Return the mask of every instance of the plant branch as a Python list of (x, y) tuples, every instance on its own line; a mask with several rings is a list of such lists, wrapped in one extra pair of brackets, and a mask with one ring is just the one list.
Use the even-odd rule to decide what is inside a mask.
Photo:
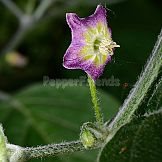
[(20, 20), (21, 20), (23, 13), (17, 6), (15, 3), (9, 0), (0, 0), (13, 14)]
[(35, 158), (38, 158), (50, 156), (56, 156), (61, 154), (72, 153), (77, 151), (81, 151), (85, 150), (85, 149), (81, 142), (79, 141), (71, 141), (73, 142), (68, 142), (57, 144), (52, 144), (44, 146), (33, 147), (29, 148), (23, 148), (23, 159), (27, 161), (28, 160)]
[(35, 20), (39, 20), (44, 14), (49, 7), (54, 1), (55, 0), (42, 0), (40, 4), (37, 8), (33, 16), (34, 16)]
[[(159, 73), (160, 69), (162, 65), (162, 29), (161, 32), (158, 37), (157, 41), (155, 45), (151, 55), (147, 62), (144, 70), (141, 74), (138, 81), (136, 83), (134, 87), (130, 92), (129, 96), (128, 97), (125, 101), (123, 105), (115, 117), (108, 125), (108, 129), (110, 132), (114, 132), (111, 134), (115, 134), (120, 128), (131, 120), (134, 113), (137, 109), (143, 100), (149, 89), (154, 80), (156, 79)], [(109, 139), (111, 138), (109, 137), (108, 137)]]
[(38, 23), (38, 22), (43, 16), (46, 11), (49, 7), (54, 1), (55, 0), (42, 0), (42, 1), (33, 14), (34, 15), (28, 15), (24, 13), (22, 13), (12, 1), (8, 0), (1, 0), (5, 5), (17, 15), (19, 15), (19, 27), (16, 32), (11, 39), (4, 49), (2, 50), (0, 54), (3, 55), (15, 49), (20, 43), (26, 34), (32, 27)]
[(6, 46), (1, 52), (1, 56), (15, 49), (17, 46), (21, 41), (26, 33), (28, 29), (29, 28), (25, 28), (21, 26), (17, 29), (17, 30), (15, 34), (13, 35), (11, 39)]

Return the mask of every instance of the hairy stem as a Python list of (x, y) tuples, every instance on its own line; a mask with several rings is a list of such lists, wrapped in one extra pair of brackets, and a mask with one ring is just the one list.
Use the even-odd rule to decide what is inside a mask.
[(103, 120), (100, 108), (98, 101), (97, 94), (97, 92), (94, 80), (89, 76), (88, 77), (88, 81), (90, 89), (92, 101), (95, 114), (95, 117), (98, 124), (101, 125), (103, 124)]
[(148, 109), (152, 111), (151, 106), (152, 108), (153, 106), (153, 110), (158, 110), (160, 106), (160, 102), (162, 101), (162, 75), (161, 77), (156, 85), (156, 86), (152, 94), (152, 95), (148, 101), (147, 106), (147, 107), (151, 107), (150, 108)]
[(151, 85), (155, 79), (156, 79), (162, 65), (162, 29), (161, 32), (158, 38), (151, 55), (147, 62), (144, 70), (141, 74), (133, 89), (131, 91), (128, 97), (125, 101), (123, 105), (115, 117), (110, 123), (108, 126), (109, 131), (114, 133), (127, 123), (131, 120), (134, 113), (137, 109), (141, 103), (148, 91)]
[(57, 144), (51, 144), (49, 145), (36, 147), (26, 148), (23, 149), (23, 159), (27, 161), (27, 160), (35, 158), (38, 158), (50, 156), (54, 156), (67, 153), (72, 153), (77, 151), (81, 151), (85, 150), (85, 149), (81, 142), (79, 141), (74, 141), (72, 142), (68, 142)]

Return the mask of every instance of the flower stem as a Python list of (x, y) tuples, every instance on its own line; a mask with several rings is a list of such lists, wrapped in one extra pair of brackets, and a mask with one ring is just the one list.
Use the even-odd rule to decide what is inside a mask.
[(94, 110), (95, 114), (95, 117), (98, 124), (101, 125), (103, 124), (103, 120), (100, 108), (98, 101), (97, 94), (96, 86), (94, 81), (89, 75), (88, 77), (88, 81), (90, 89), (91, 96)]
[(131, 90), (129, 95), (127, 99), (125, 101), (123, 105), (113, 120), (109, 123), (108, 128), (110, 132), (115, 132), (111, 134), (115, 134), (123, 125), (127, 124), (131, 120), (134, 113), (137, 109), (143, 100), (149, 89), (154, 81), (157, 77), (162, 66), (162, 29), (161, 32), (158, 38), (151, 55), (147, 62), (143, 72), (141, 74), (133, 89)]

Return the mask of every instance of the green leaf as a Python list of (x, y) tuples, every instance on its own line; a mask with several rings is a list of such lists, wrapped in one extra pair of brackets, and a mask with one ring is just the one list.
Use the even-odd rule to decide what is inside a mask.
[[(9, 142), (13, 144), (17, 144), (23, 146), (34, 146), (41, 145), (49, 143), (57, 143), (65, 141), (75, 140), (79, 138), (80, 126), (85, 122), (90, 121), (94, 121), (94, 117), (92, 106), (89, 89), (88, 87), (68, 87), (64, 89), (40, 85), (36, 85), (25, 89), (15, 95), (6, 101), (0, 103), (0, 121), (3, 125), (5, 129), (5, 133), (8, 138)], [(45, 159), (46, 162), (54, 161), (61, 162), (93, 162), (96, 157), (96, 151), (91, 151), (86, 153), (76, 153), (73, 155), (64, 156)], [(119, 104), (113, 97), (101, 91), (99, 96), (103, 110), (103, 113), (108, 119), (114, 115), (118, 108)], [(40, 161), (40, 159), (36, 160), (31, 161)]]
[(128, 124), (122, 127), (117, 133), (111, 141), (105, 145), (100, 154), (99, 161), (102, 162), (162, 162), (162, 114), (162, 110), (159, 110), (149, 115), (145, 115), (145, 117), (138, 118), (132, 121)]

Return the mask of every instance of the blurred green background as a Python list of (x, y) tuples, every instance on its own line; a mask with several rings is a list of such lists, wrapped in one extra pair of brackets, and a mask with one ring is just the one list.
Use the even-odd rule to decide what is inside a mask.
[[(61, 142), (65, 140), (73, 140), (78, 138), (79, 128), (83, 122), (89, 121), (93, 120), (92, 110), (87, 108), (92, 107), (89, 94), (87, 87), (68, 87), (65, 89), (57, 89), (54, 87), (43, 87), (43, 76), (48, 76), (52, 79), (71, 79), (86, 75), (82, 70), (67, 70), (62, 65), (63, 56), (71, 41), (71, 33), (66, 21), (65, 16), (66, 12), (75, 12), (81, 17), (86, 17), (93, 13), (97, 4), (103, 4), (108, 10), (108, 23), (112, 30), (113, 40), (122, 46), (116, 50), (111, 63), (106, 66), (104, 73), (101, 77), (108, 79), (113, 77), (120, 80), (120, 86), (109, 86), (97, 87), (101, 90), (101, 101), (104, 113), (107, 119), (111, 118), (115, 113), (120, 105), (128, 94), (129, 90), (132, 88), (144, 66), (152, 50), (162, 25), (162, 0), (156, 0), (88, 0), (54, 0), (51, 4), (38, 22), (37, 22), (30, 28), (25, 33), (18, 42), (12, 49), (5, 52), (11, 44), (14, 35), (19, 28), (19, 22), (12, 12), (6, 8), (4, 4), (0, 1), (0, 89), (0, 99), (8, 102), (0, 102), (0, 121), (4, 126), (6, 135), (11, 143), (19, 144), (23, 146), (30, 146), (54, 142)], [(26, 12), (30, 15), (39, 5), (44, 0), (12, 0), (22, 11)], [(52, 159), (47, 162), (53, 161), (62, 162), (70, 162), (78, 160), (88, 162), (93, 162), (97, 154), (92, 152), (85, 155), (75, 154), (73, 159), (65, 157)], [(14, 95), (10, 101), (7, 94)]]

